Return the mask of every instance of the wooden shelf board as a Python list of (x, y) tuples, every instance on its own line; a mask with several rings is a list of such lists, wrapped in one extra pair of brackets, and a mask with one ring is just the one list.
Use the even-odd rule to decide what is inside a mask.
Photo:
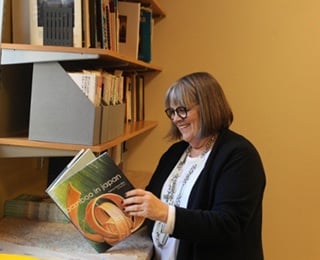
[(21, 147), (39, 149), (50, 149), (64, 151), (78, 151), (84, 148), (90, 148), (93, 152), (97, 153), (101, 153), (108, 149), (143, 133), (155, 128), (159, 124), (155, 121), (136, 121), (138, 122), (133, 122), (125, 125), (124, 133), (120, 136), (107, 142), (101, 144), (89, 146), (87, 145), (74, 144), (58, 143), (38, 141), (29, 140), (27, 137), (4, 137), (0, 138), (0, 151), (2, 147), (10, 146)]
[[(160, 71), (163, 69), (159, 66), (155, 65), (151, 63), (147, 63), (133, 58), (128, 56), (123, 55), (106, 49), (90, 48), (81, 48), (61, 46), (51, 46), (33, 45), (25, 44), (5, 43), (1, 43), (0, 46), (1, 51), (20, 51), (44, 53), (52, 54), (53, 53), (62, 53), (77, 54), (77, 57), (72, 60), (77, 60), (88, 59), (85, 55), (98, 55), (98, 60), (104, 62), (111, 62), (117, 66), (122, 67), (128, 67), (136, 70), (151, 71)], [(94, 56), (95, 63), (97, 60)], [(34, 62), (33, 60), (29, 62)]]

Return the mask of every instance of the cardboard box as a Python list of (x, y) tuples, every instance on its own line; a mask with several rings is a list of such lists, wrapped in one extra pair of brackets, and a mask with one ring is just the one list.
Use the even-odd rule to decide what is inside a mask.
[(117, 137), (123, 134), (124, 128), (125, 106), (125, 104), (117, 104), (119, 105), (109, 106), (103, 106), (102, 109), (102, 113), (101, 134), (101, 143), (108, 141)]

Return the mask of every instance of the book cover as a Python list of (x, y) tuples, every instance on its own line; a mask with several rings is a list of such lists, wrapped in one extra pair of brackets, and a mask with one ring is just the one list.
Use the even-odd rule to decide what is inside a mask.
[(119, 53), (137, 59), (138, 57), (139, 34), (140, 14), (140, 3), (128, 2), (123, 2), (119, 1), (118, 5), (119, 19)]
[(43, 45), (44, 38), (43, 36), (44, 14), (44, 6), (61, 7), (72, 7), (73, 11), (73, 47), (82, 47), (82, 4), (80, 0), (60, 1), (56, 1), (50, 0), (52, 1), (26, 0), (29, 4), (29, 26), (30, 40), (30, 44), (37, 45)]
[[(74, 163), (71, 163), (60, 177), (50, 185), (46, 191), (75, 226), (79, 231), (98, 252), (104, 252), (136, 231), (143, 223), (144, 219), (140, 217), (129, 217), (123, 212), (122, 201), (124, 196), (127, 191), (133, 189), (132, 185), (120, 169), (114, 162), (109, 155), (105, 152), (91, 161), (87, 162), (82, 155), (78, 156)], [(70, 172), (74, 164), (78, 165), (81, 161), (83, 164), (85, 160), (85, 165), (81, 170)]]

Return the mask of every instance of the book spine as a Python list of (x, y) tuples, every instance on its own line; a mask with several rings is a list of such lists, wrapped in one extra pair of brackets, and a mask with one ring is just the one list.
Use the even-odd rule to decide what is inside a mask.
[(139, 42), (138, 59), (147, 62), (151, 62), (151, 49), (152, 39), (151, 41), (152, 33), (152, 10), (145, 8), (141, 8), (140, 13), (140, 19), (139, 38), (140, 38)]

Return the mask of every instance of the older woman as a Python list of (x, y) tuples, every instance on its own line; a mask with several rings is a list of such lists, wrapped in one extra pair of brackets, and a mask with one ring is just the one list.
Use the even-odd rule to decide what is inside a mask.
[(263, 254), (261, 233), (262, 219), (262, 203), (265, 184), (265, 174), (260, 157), (254, 146), (245, 138), (229, 129), (233, 119), (233, 113), (219, 84), (210, 73), (202, 72), (197, 72), (185, 76), (174, 83), (168, 90), (165, 97), (165, 111), (171, 122), (171, 126), (168, 136), (172, 139), (177, 140), (162, 156), (146, 190), (136, 189), (128, 192), (123, 204), (127, 213), (133, 216), (142, 216), (148, 219), (149, 230), (153, 240), (155, 249), (155, 259), (232, 260), (263, 260)]

